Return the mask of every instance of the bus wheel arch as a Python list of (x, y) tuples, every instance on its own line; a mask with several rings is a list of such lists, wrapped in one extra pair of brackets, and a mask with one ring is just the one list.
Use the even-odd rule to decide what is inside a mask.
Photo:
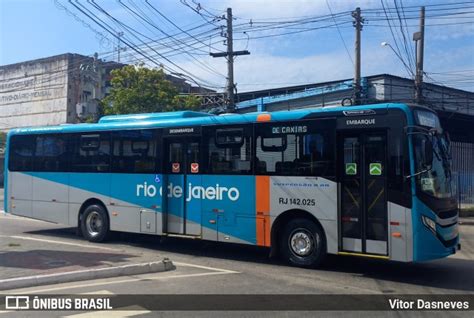
[[(305, 267), (316, 267), (324, 260), (327, 250), (327, 243), (326, 234), (323, 227), (317, 218), (307, 211), (299, 209), (292, 209), (284, 212), (279, 215), (272, 224), (271, 233), (271, 249), (270, 256), (274, 257), (277, 253), (281, 257), (283, 257), (293, 265)], [(289, 252), (286, 246), (281, 242), (287, 240), (289, 228), (287, 227), (296, 227), (301, 228), (306, 231), (308, 235), (313, 234), (317, 243), (317, 254), (311, 261), (293, 257), (289, 257)]]
[(106, 240), (108, 235), (110, 231), (110, 217), (107, 209), (104, 203), (100, 200), (96, 198), (90, 198), (82, 204), (78, 214), (78, 228), (83, 237), (92, 242), (102, 242)]

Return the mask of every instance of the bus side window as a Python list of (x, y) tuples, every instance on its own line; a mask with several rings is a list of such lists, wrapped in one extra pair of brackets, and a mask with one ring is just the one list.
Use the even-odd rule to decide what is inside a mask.
[(36, 136), (32, 135), (26, 136), (19, 135), (17, 136), (12, 136), (10, 140), (10, 144), (9, 161), (8, 166), (10, 171), (33, 171), (33, 162), (35, 146), (35, 140)]
[(208, 155), (208, 169), (211, 174), (251, 174), (251, 136), (249, 127), (230, 127), (228, 128), (209, 128), (205, 140), (207, 145)]
[(92, 133), (90, 134), (74, 134), (72, 138), (74, 147), (72, 158), (71, 167), (71, 172), (108, 172), (110, 167), (110, 138), (108, 133)]
[(259, 171), (257, 165), (257, 174), (282, 175), (298, 175), (296, 159), (298, 158), (298, 152), (300, 147), (297, 142), (297, 136), (293, 134), (286, 135), (268, 135), (270, 136), (262, 135), (257, 137), (257, 156), (256, 156), (260, 166), (265, 166), (266, 171)]
[[(330, 131), (325, 131), (319, 128), (317, 124), (295, 122), (276, 125), (274, 124), (263, 124), (257, 127), (256, 140), (256, 174), (291, 176), (314, 176), (335, 177), (335, 153), (334, 138)], [(292, 129), (296, 132), (283, 133)]]
[(334, 144), (330, 134), (321, 132), (322, 133), (317, 132), (299, 137), (303, 145), (302, 153), (300, 157), (295, 160), (298, 164), (299, 174), (306, 175), (331, 176), (335, 176), (334, 155)]
[(66, 172), (68, 169), (69, 153), (69, 149), (67, 141), (67, 135), (61, 134), (63, 135), (38, 135), (36, 138), (34, 165), (34, 171), (60, 172)]
[(112, 171), (120, 173), (157, 173), (157, 162), (156, 158), (157, 152), (157, 135), (155, 130), (130, 130), (128, 131), (120, 131), (112, 133), (112, 143), (113, 147), (112, 154)]

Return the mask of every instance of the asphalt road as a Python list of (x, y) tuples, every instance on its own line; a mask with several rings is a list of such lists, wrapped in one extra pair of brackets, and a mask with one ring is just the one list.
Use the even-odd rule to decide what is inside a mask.
[[(407, 264), (341, 256), (330, 256), (321, 269), (306, 269), (291, 267), (277, 260), (269, 259), (266, 250), (254, 247), (196, 241), (181, 239), (168, 239), (161, 241), (159, 237), (129, 234), (115, 234), (111, 241), (103, 245), (119, 249), (126, 253), (142, 253), (170, 258), (177, 266), (176, 271), (130, 277), (123, 277), (39, 287), (10, 291), (14, 294), (26, 293), (71, 294), (254, 294), (457, 294), (474, 293), (474, 225), (464, 225), (460, 227), (463, 249), (457, 254), (446, 259), (414, 264)], [(59, 244), (63, 242), (84, 242), (74, 234), (74, 230), (43, 222), (21, 219), (7, 224), (0, 222), (0, 236), (23, 235), (51, 240)], [(149, 316), (150, 312), (137, 310), (137, 315)], [(237, 313), (228, 312), (225, 316), (232, 316)], [(338, 313), (327, 313), (330, 317)], [(172, 312), (164, 316), (174, 316)]]

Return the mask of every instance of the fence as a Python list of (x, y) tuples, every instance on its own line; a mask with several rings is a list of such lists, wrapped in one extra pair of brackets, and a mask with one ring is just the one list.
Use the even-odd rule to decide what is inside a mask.
[(474, 205), (474, 143), (456, 142), (452, 142), (452, 169), (458, 181), (457, 189), (459, 192), (460, 205)]

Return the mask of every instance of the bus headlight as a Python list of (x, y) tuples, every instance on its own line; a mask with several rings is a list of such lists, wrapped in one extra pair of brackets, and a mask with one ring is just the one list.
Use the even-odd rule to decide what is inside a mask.
[(435, 221), (430, 218), (423, 215), (422, 216), (422, 221), (424, 225), (428, 228), (435, 234), (436, 234), (436, 225)]

